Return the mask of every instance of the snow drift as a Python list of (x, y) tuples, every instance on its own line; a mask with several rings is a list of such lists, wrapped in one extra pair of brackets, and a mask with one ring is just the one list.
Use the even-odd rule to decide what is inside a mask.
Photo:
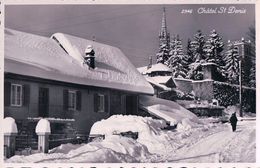
[(11, 163), (27, 163), (25, 162), (41, 163), (45, 162), (46, 163), (89, 163), (119, 163), (123, 162), (127, 163), (136, 162), (151, 162), (153, 157), (148, 151), (146, 147), (132, 139), (116, 136), (111, 136), (100, 142), (92, 142), (87, 144), (77, 145), (68, 144), (64, 144), (51, 150), (49, 154), (39, 153), (27, 156), (14, 156), (5, 161)]
[(172, 125), (182, 124), (183, 126), (182, 128), (188, 129), (192, 127), (196, 126), (196, 124), (201, 124), (201, 122), (199, 121), (197, 116), (188, 110), (181, 106), (179, 104), (172, 101), (167, 100), (154, 97), (141, 95), (139, 98), (141, 106), (144, 110), (151, 114), (168, 122)]
[[(149, 117), (127, 116), (114, 116), (111, 118), (98, 122), (93, 130), (96, 129), (95, 133), (106, 133), (106, 137), (104, 140), (91, 142), (87, 144), (76, 145), (70, 144), (64, 144), (49, 151), (49, 154), (38, 153), (27, 156), (17, 156), (17, 155), (5, 160), (6, 163), (114, 163), (123, 162), (128, 163), (147, 162), (188, 162), (190, 160), (194, 162), (214, 162), (218, 161), (229, 162), (255, 162), (255, 122), (250, 121), (240, 122), (239, 128), (242, 132), (232, 133), (229, 124), (211, 123), (211, 121), (206, 120), (207, 125), (202, 125), (200, 127), (185, 131), (169, 131), (160, 129), (165, 125), (165, 121), (156, 120)], [(102, 128), (106, 128), (102, 124), (103, 122), (106, 127), (116, 127), (117, 132), (129, 130), (145, 130), (149, 133), (140, 133), (137, 140), (113, 134), (114, 133), (112, 128), (107, 128), (102, 131)], [(208, 155), (209, 150), (213, 152), (218, 152), (213, 155)], [(124, 122), (129, 121), (125, 124), (128, 129), (123, 129)], [(145, 137), (142, 136), (145, 134), (148, 136), (147, 141), (144, 141)], [(216, 161), (214, 156), (218, 156)], [(113, 125), (105, 125), (110, 123)], [(132, 123), (132, 127), (128, 126)], [(184, 122), (189, 121), (184, 119)]]
[[(91, 130), (91, 134), (103, 134), (106, 138), (124, 132), (132, 131), (133, 132), (138, 132), (138, 139), (136, 139), (137, 142), (142, 144), (146, 146), (151, 153), (157, 153), (161, 154), (164, 153), (170, 149), (173, 149), (174, 143), (176, 143), (174, 140), (175, 137), (170, 136), (164, 128), (167, 126), (165, 121), (161, 120), (153, 119), (150, 117), (130, 116), (118, 115), (114, 115), (107, 119), (97, 122), (92, 126)], [(182, 118), (180, 122), (179, 131), (184, 131), (193, 127), (197, 124), (193, 122), (186, 118), (187, 119)]]
[(161, 130), (166, 127), (166, 123), (164, 121), (160, 120), (155, 120), (150, 117), (131, 116), (115, 115), (108, 118), (108, 119), (97, 122), (92, 126), (90, 134), (104, 134), (106, 138), (114, 135), (117, 134), (124, 132), (132, 131), (133, 132), (138, 132), (138, 137), (137, 142), (138, 142), (146, 146), (147, 146), (148, 150), (153, 153), (158, 152), (164, 148), (164, 144), (169, 140), (169, 137)]

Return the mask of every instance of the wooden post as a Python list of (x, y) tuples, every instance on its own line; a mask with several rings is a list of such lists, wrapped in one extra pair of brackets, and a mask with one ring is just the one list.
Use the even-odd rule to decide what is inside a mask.
[(49, 133), (39, 133), (38, 136), (38, 149), (39, 151), (44, 153), (48, 153), (49, 147)]
[(16, 135), (18, 134), (14, 133), (5, 133), (4, 136), (4, 142), (5, 152), (4, 154), (6, 158), (9, 158), (15, 155), (15, 151)]
[(44, 153), (48, 153), (49, 147), (49, 136), (51, 133), (50, 122), (46, 119), (43, 119), (39, 120), (39, 121), (36, 126), (35, 132), (37, 133), (38, 137), (38, 149), (39, 151)]

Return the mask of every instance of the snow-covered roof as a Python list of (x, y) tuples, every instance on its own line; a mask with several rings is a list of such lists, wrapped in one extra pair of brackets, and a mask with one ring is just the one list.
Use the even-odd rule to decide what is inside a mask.
[(141, 96), (139, 97), (140, 103), (140, 107), (142, 108), (149, 113), (159, 118), (163, 119), (168, 122), (172, 125), (178, 124), (178, 123), (182, 122), (183, 119), (189, 119), (194, 121), (195, 122), (199, 122), (197, 116), (188, 110), (178, 104), (178, 103), (171, 101), (151, 96)]
[(162, 84), (166, 84), (169, 80), (172, 80), (172, 76), (155, 76), (151, 77), (151, 78), (158, 83)]
[[(5, 72), (6, 72), (35, 77), (84, 85), (101, 87), (117, 89), (148, 94), (153, 94), (154, 91), (152, 87), (136, 69), (124, 54), (118, 48), (96, 42), (65, 34), (59, 33), (54, 34), (51, 38), (44, 37), (27, 33), (17, 31), (9, 29), (5, 29)], [(96, 68), (91, 70), (85, 63), (83, 66), (83, 57), (86, 47), (91, 45), (95, 52), (95, 58)]]
[(156, 63), (158, 64), (154, 64), (150, 67), (152, 68), (147, 69), (147, 66), (142, 67), (138, 68), (137, 68), (140, 73), (143, 74), (148, 74), (152, 72), (161, 72), (159, 71), (167, 72), (171, 72), (171, 69), (165, 65), (161, 63)]
[[(168, 91), (172, 90), (172, 89), (168, 87), (165, 85), (164, 85), (169, 79), (168, 77), (168, 80), (166, 82), (162, 82), (155, 77), (153, 77), (145, 76), (146, 80), (150, 83), (166, 91), (167, 89)], [(158, 76), (161, 77), (163, 76)], [(165, 79), (163, 80), (165, 81)]]

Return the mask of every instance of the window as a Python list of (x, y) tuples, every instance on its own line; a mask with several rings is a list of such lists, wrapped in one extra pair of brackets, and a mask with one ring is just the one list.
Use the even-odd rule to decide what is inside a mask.
[(70, 90), (64, 89), (63, 92), (63, 108), (65, 111), (70, 110), (74, 110), (81, 111), (81, 92), (76, 90)]
[(94, 93), (94, 112), (101, 113), (105, 113), (103, 112), (109, 113), (109, 96), (107, 94), (101, 93)]
[(98, 94), (98, 98), (97, 96), (98, 101), (97, 102), (98, 112), (105, 112), (105, 96), (102, 94)]
[(22, 85), (16, 84), (11, 84), (11, 105), (14, 106), (22, 106), (22, 93), (23, 95), (22, 90)]
[(71, 89), (68, 93), (68, 108), (71, 110), (76, 110), (76, 91), (71, 91)]

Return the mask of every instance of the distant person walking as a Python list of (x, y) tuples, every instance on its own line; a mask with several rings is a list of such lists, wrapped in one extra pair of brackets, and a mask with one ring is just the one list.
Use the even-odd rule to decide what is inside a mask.
[(230, 118), (230, 122), (232, 127), (233, 132), (236, 131), (237, 122), (238, 120), (236, 116), (236, 113), (233, 113)]

